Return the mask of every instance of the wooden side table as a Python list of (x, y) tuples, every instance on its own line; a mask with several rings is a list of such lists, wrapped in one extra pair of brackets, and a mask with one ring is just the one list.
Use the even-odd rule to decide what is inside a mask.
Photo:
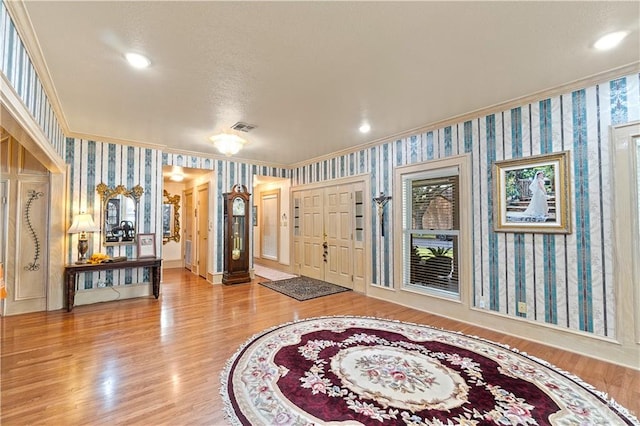
[(130, 259), (125, 261), (94, 264), (69, 264), (65, 266), (65, 279), (67, 306), (67, 311), (71, 312), (73, 309), (76, 290), (76, 280), (77, 274), (84, 272), (92, 272), (130, 268), (139, 268), (146, 267), (150, 268), (153, 292), (156, 299), (159, 297), (160, 283), (160, 276), (162, 259), (158, 258), (142, 258), (140, 259)]

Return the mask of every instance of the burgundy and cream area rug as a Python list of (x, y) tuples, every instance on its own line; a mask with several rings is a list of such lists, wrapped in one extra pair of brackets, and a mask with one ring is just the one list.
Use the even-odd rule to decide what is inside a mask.
[(304, 320), (275, 327), (255, 336), (245, 343), (229, 361), (221, 375), (221, 390), (228, 420), (237, 425), (493, 425), (639, 425), (638, 420), (625, 409), (577, 378), (538, 359), (483, 339), (421, 325), (374, 318), (352, 317), (324, 317)]

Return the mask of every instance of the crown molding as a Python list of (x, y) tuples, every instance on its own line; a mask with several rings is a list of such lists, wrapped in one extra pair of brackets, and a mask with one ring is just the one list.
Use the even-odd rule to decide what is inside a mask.
[(66, 137), (99, 142), (103, 142), (136, 147), (145, 148), (155, 149), (160, 151), (165, 152), (166, 146), (161, 144), (157, 144), (148, 142), (139, 141), (123, 139), (106, 136), (102, 136), (93, 134), (89, 134), (77, 132), (70, 132), (69, 134), (65, 134)]
[(640, 60), (626, 65), (551, 88), (542, 90), (534, 93), (502, 102), (429, 124), (379, 138), (371, 141), (318, 157), (292, 164), (288, 167), (293, 169), (333, 158), (337, 156), (346, 155), (371, 148), (382, 144), (418, 134), (424, 133), (480, 117), (507, 110), (537, 101), (580, 89), (627, 75), (640, 72)]
[(25, 6), (24, 1), (4, 1), (5, 6), (24, 45), (30, 60), (41, 83), (61, 128), (65, 135), (70, 134), (68, 123), (59, 100), (59, 97), (49, 70), (44, 58), (41, 47), (37, 38), (31, 21)]
[(55, 150), (39, 125), (35, 120), (6, 78), (4, 74), (0, 73), (0, 125), (6, 129), (10, 134), (49, 170), (54, 173), (62, 173), (66, 172), (66, 164), (64, 160)]
[(270, 163), (248, 159), (236, 156), (230, 157), (218, 154), (184, 150), (167, 147), (163, 152), (165, 153), (188, 156), (194, 156), (204, 158), (210, 158), (216, 160), (231, 162), (242, 162), (246, 164), (260, 166), (290, 170), (290, 167), (286, 165), (277, 163)]

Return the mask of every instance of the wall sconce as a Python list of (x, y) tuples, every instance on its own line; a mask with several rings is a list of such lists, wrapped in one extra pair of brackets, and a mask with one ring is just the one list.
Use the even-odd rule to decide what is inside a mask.
[(211, 136), (210, 139), (218, 150), (221, 153), (228, 157), (237, 154), (243, 146), (248, 142), (244, 139), (234, 134), (224, 133), (220, 133), (222, 134)]
[(95, 225), (91, 214), (82, 213), (77, 215), (73, 219), (73, 223), (67, 232), (71, 234), (80, 234), (78, 238), (78, 257), (77, 264), (81, 264), (86, 263), (86, 254), (88, 249), (87, 232), (93, 232), (100, 231), (99, 227)]

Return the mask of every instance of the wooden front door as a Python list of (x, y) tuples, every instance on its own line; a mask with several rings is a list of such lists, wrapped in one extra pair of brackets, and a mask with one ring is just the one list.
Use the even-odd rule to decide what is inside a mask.
[(326, 262), (324, 262), (326, 281), (349, 288), (353, 287), (352, 273), (353, 267), (353, 197), (351, 185), (325, 188), (325, 212), (324, 217), (327, 248)]

